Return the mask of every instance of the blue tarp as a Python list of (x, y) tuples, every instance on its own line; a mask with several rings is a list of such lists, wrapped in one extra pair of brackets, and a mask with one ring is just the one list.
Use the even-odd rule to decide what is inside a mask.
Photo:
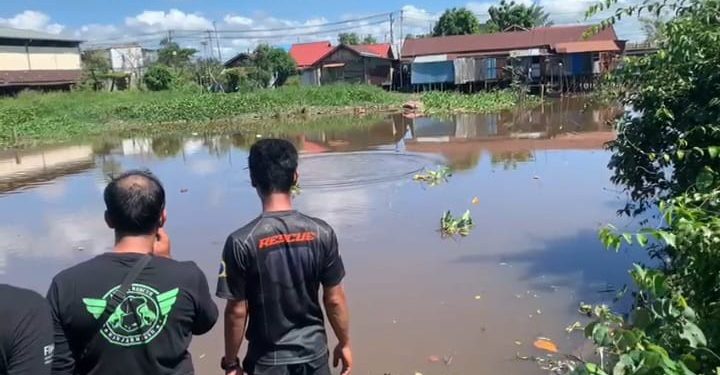
[(454, 65), (452, 61), (443, 61), (439, 62), (417, 63), (411, 64), (411, 83), (415, 84), (453, 83), (455, 79), (454, 69)]

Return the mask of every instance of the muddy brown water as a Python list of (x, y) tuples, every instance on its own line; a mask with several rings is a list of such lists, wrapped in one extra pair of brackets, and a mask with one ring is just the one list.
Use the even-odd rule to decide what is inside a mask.
[[(326, 220), (336, 228), (347, 270), (346, 285), (350, 299), (356, 374), (543, 374), (535, 364), (517, 360), (515, 355), (545, 355), (532, 347), (533, 340), (540, 336), (555, 340), (563, 353), (578, 353), (586, 349), (580, 333), (567, 334), (563, 328), (582, 319), (576, 311), (579, 302), (611, 302), (615, 290), (628, 281), (626, 269), (639, 256), (631, 252), (609, 253), (601, 249), (595, 231), (608, 221), (622, 227), (632, 225), (615, 216), (625, 199), (609, 181), (608, 154), (601, 145), (614, 137), (605, 123), (614, 114), (611, 109), (592, 107), (577, 99), (552, 102), (533, 111), (411, 119), (393, 115), (362, 127), (330, 131), (309, 130), (284, 133), (302, 150), (301, 179), (302, 193), (295, 199), (298, 209)], [(226, 235), (256, 216), (260, 208), (246, 171), (247, 146), (259, 135), (235, 134), (207, 136), (187, 135), (150, 139), (126, 139), (95, 143), (77, 143), (31, 150), (0, 152), (0, 282), (32, 288), (44, 294), (54, 273), (111, 248), (113, 234), (104, 226), (101, 193), (109, 173), (145, 166), (161, 177), (168, 192), (169, 230), (175, 258), (195, 261), (207, 274), (213, 291), (221, 247)], [(198, 374), (217, 373), (222, 347), (222, 320), (211, 333), (194, 339), (192, 351)], [(437, 231), (442, 212), (449, 209), (458, 215), (470, 208), (476, 225), (469, 238), (443, 240)], [(418, 169), (447, 164), (456, 170), (449, 183), (434, 187), (420, 185), (410, 179)], [(433, 361), (431, 355), (449, 361)]]

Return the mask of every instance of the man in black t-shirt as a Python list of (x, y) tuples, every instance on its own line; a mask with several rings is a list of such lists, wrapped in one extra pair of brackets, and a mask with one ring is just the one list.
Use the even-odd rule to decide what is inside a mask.
[[(352, 363), (349, 335), (349, 319), (344, 290), (341, 283), (345, 273), (334, 231), (328, 224), (319, 219), (310, 217), (293, 210), (290, 191), (297, 180), (298, 155), (293, 145), (286, 141), (267, 138), (254, 144), (250, 150), (249, 161), (251, 180), (262, 201), (263, 212), (259, 217), (229, 236), (224, 246), (217, 291), (217, 296), (228, 300), (225, 312), (225, 355), (220, 364), (227, 374), (240, 375), (244, 371), (251, 375), (329, 375), (327, 339), (322, 309), (319, 300), (319, 287), (323, 286), (323, 300), (329, 320), (339, 342), (334, 351), (335, 366), (342, 360), (342, 374), (350, 374)], [(249, 312), (247, 334), (249, 346), (242, 368), (237, 357), (245, 332)]]
[(54, 348), (52, 323), (49, 306), (46, 300), (38, 293), (4, 284), (0, 284), (0, 374), (13, 375), (43, 375), (50, 374)]
[[(104, 196), (106, 206), (105, 221), (115, 232), (116, 241), (113, 251), (98, 256), (61, 272), (53, 280), (48, 293), (55, 330), (55, 358), (53, 362), (53, 374), (103, 374), (193, 374), (193, 366), (188, 349), (192, 336), (206, 333), (212, 328), (218, 317), (217, 307), (212, 300), (206, 278), (194, 262), (181, 262), (170, 259), (170, 242), (163, 228), (167, 218), (165, 207), (165, 192), (159, 180), (148, 172), (130, 171), (114, 179), (105, 189)], [(150, 259), (128, 286), (127, 293), (123, 293), (123, 282), (135, 265)]]

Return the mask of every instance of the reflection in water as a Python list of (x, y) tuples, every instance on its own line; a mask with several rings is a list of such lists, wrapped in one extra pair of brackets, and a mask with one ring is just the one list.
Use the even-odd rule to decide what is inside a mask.
[[(533, 111), (411, 119), (399, 115), (358, 120), (358, 125), (331, 126), (315, 124), (294, 131), (271, 127), (260, 133), (237, 132), (226, 134), (168, 134), (152, 138), (121, 139), (103, 138), (90, 144), (55, 146), (40, 150), (0, 153), (0, 275), (3, 281), (44, 291), (57, 271), (106, 250), (112, 243), (112, 232), (104, 226), (101, 191), (108, 177), (130, 168), (150, 168), (166, 185), (169, 215), (168, 230), (173, 241), (173, 256), (181, 260), (195, 260), (213, 284), (222, 241), (228, 233), (257, 216), (259, 206), (246, 171), (247, 148), (259, 137), (281, 136), (295, 143), (302, 153), (300, 179), (303, 192), (297, 199), (297, 207), (306, 213), (326, 220), (336, 228), (348, 273), (347, 283), (353, 316), (354, 344), (359, 360), (355, 371), (362, 374), (449, 373), (533, 374), (538, 370), (529, 364), (514, 362), (515, 353), (536, 354), (530, 345), (517, 346), (514, 341), (531, 342), (538, 334), (554, 339), (567, 354), (577, 349), (583, 338), (565, 335), (564, 327), (578, 319), (574, 311), (578, 301), (601, 302), (613, 297), (597, 294), (597, 285), (626, 283), (625, 266), (632, 260), (628, 255), (603, 252), (595, 234), (598, 224), (616, 220), (615, 211), (623, 203), (609, 191), (608, 153), (602, 151), (602, 144), (614, 136), (604, 124), (614, 111), (594, 107), (584, 112), (581, 100), (550, 103)], [(462, 212), (470, 207), (477, 226), (472, 235), (459, 241), (443, 241), (436, 231), (442, 211)], [(212, 373), (222, 352), (222, 323), (210, 334), (192, 340), (197, 373)], [(458, 171), (447, 184), (431, 188), (412, 182), (408, 175), (423, 167), (434, 167), (441, 158)], [(426, 362), (428, 355), (453, 355), (451, 369)], [(480, 198), (477, 206), (470, 204), (473, 197)]]

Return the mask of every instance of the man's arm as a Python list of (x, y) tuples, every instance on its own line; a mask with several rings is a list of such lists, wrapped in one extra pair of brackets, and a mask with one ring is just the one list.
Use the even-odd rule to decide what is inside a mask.
[(199, 268), (194, 267), (198, 278), (197, 285), (196, 318), (193, 323), (192, 332), (195, 335), (201, 335), (207, 333), (215, 324), (218, 318), (218, 309), (211, 297), (207, 280), (203, 272)]
[(51, 313), (54, 330), (54, 351), (52, 363), (52, 375), (61, 375), (65, 374), (70, 375), (74, 373), (75, 363), (71, 350), (62, 325), (58, 297), (58, 288), (54, 280), (48, 292), (47, 297), (50, 304)]
[(340, 285), (329, 287), (324, 287), (323, 300), (328, 319), (339, 342), (334, 351), (333, 359), (333, 363), (336, 368), (341, 360), (343, 362), (342, 375), (350, 374), (353, 362), (350, 344), (349, 327), (349, 310), (347, 304), (344, 288)]
[(15, 302), (25, 305), (25, 313), (14, 326), (15, 334), (8, 362), (7, 375), (13, 375), (31, 374), (36, 375), (50, 374), (53, 356), (53, 328), (50, 310), (46, 300), (39, 295), (33, 294), (34, 298)]
[[(232, 360), (237, 357), (239, 351), (245, 334), (246, 325), (248, 316), (247, 311), (247, 301), (243, 300), (239, 301), (235, 300), (228, 300), (225, 309), (225, 328), (224, 332), (225, 342), (225, 354), (224, 358), (227, 360)], [(228, 372), (228, 374), (233, 374), (233, 372)], [(238, 374), (241, 372), (236, 372), (234, 373)]]

